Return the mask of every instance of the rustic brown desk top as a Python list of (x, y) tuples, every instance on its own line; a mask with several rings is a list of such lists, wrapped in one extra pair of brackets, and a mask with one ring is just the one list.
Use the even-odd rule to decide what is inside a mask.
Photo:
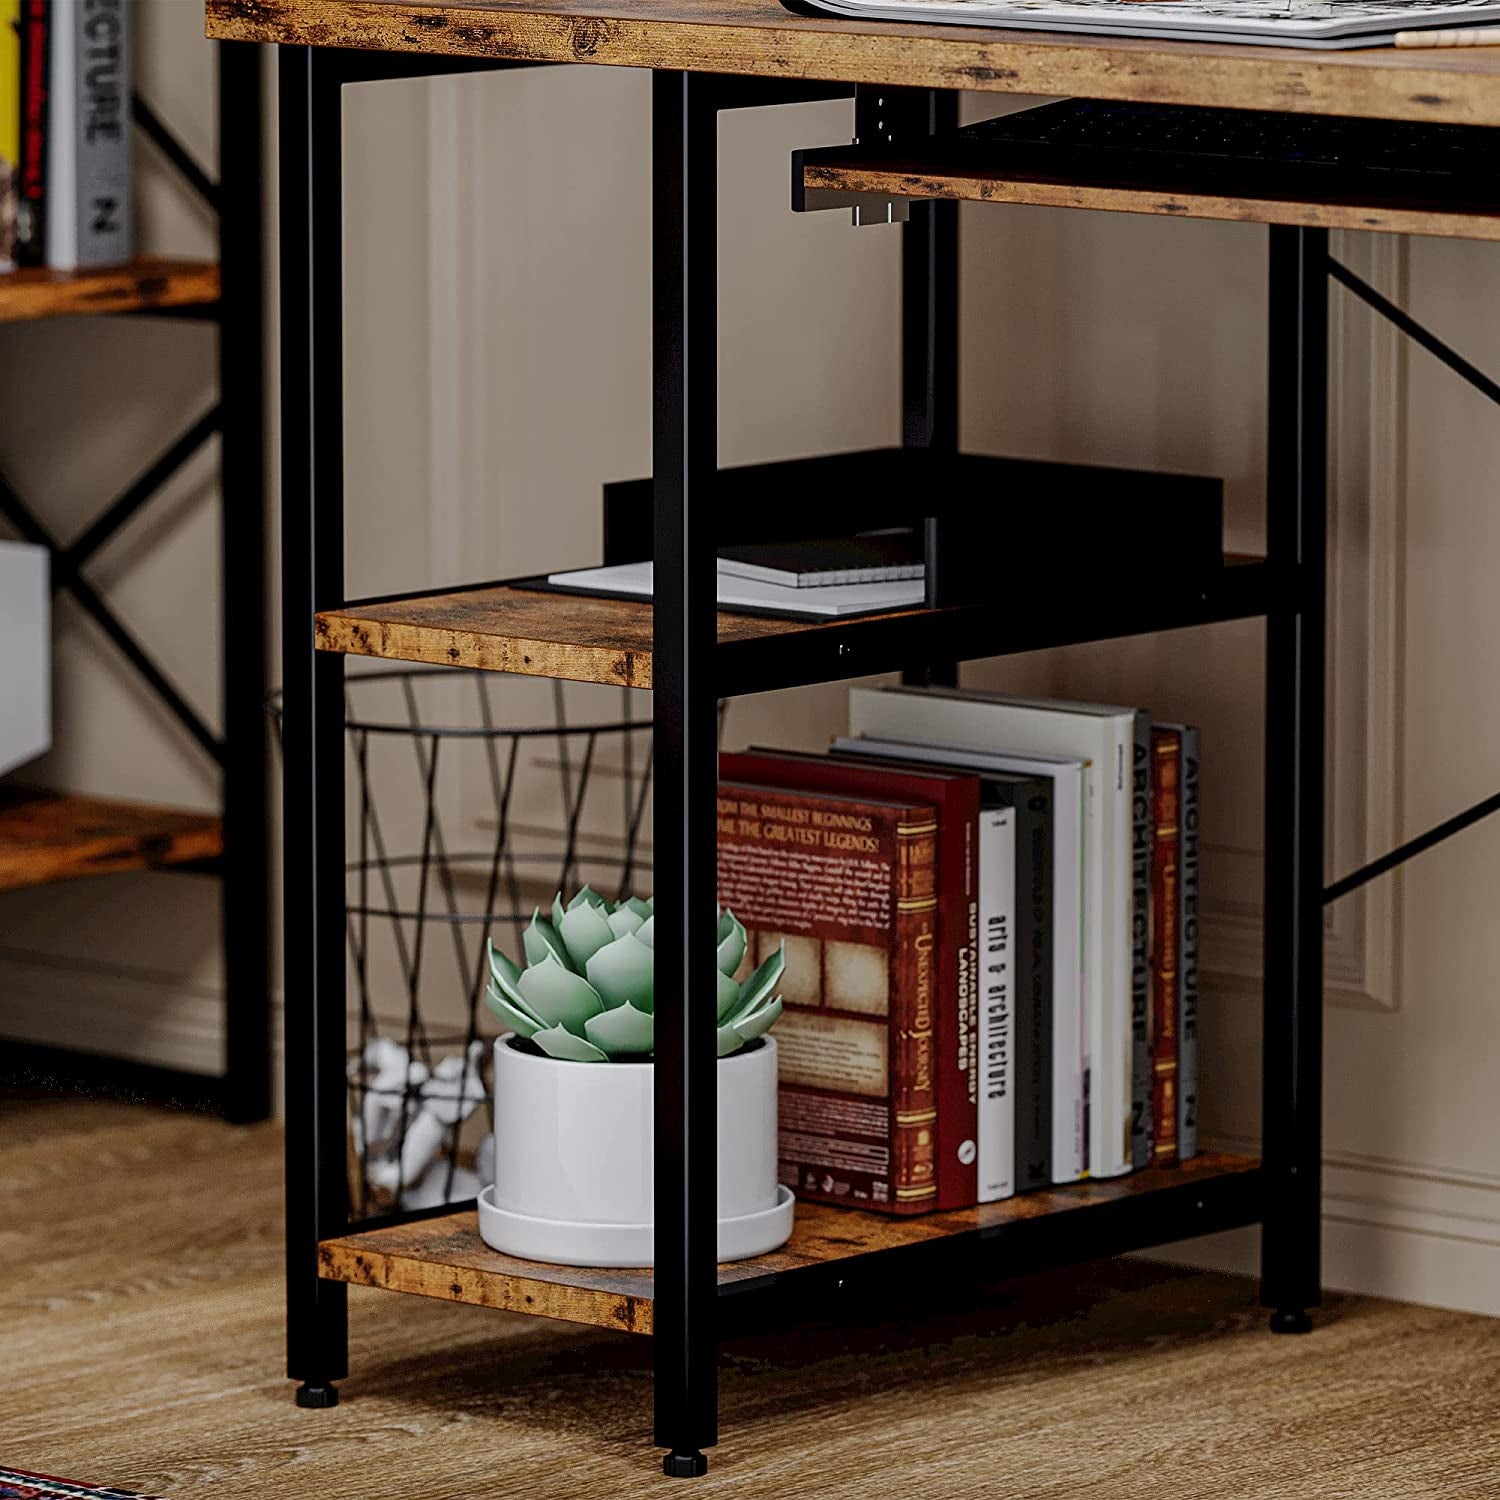
[(851, 21), (793, 14), (775, 0), (561, 0), (549, 6), (512, 0), (464, 0), (416, 4), (406, 0), (206, 0), (207, 28), (210, 38), (543, 62), (580, 62), (765, 76), (1045, 95), (1069, 95), (1493, 125), (1500, 124), (1500, 48), (1396, 50), (1388, 47), (1336, 52)]

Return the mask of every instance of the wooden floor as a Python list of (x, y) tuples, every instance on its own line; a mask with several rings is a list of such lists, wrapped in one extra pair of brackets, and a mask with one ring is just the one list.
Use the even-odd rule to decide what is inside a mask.
[[(0, 1463), (144, 1490), (176, 1500), (340, 1500), (627, 1497), (678, 1493), (657, 1474), (649, 1443), (649, 1340), (359, 1288), (351, 1289), (352, 1371), (337, 1411), (298, 1411), (280, 1374), (279, 1134), (122, 1105), (14, 1101), (0, 1105)], [(824, 1329), (731, 1344), (722, 1361), (723, 1442), (694, 1496), (876, 1498), (1089, 1497), (1093, 1500), (1481, 1499), (1500, 1492), (1500, 1321), (1360, 1299), (1335, 1298), (1307, 1340), (1265, 1334), (1249, 1282), (1120, 1262), (996, 1288), (983, 1312), (950, 1309), (920, 1328)]]

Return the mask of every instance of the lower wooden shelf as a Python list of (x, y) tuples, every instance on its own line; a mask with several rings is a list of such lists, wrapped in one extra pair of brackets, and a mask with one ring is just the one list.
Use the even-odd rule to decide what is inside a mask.
[(0, 892), (89, 875), (162, 867), (213, 858), (222, 853), (222, 829), (218, 816), (141, 804), (60, 794), (28, 788), (0, 787)]
[(121, 314), (155, 308), (198, 306), (217, 302), (220, 292), (220, 273), (216, 263), (147, 257), (120, 266), (61, 271), (34, 267), (0, 275), (0, 323), (73, 315)]
[[(1106, 1256), (1259, 1220), (1261, 1177), (1257, 1160), (1206, 1153), (1178, 1167), (1150, 1169), (1124, 1177), (1059, 1187), (968, 1210), (902, 1219), (815, 1203), (799, 1204), (792, 1239), (776, 1253), (719, 1267), (720, 1299), (806, 1282), (809, 1292), (828, 1284), (841, 1289), (862, 1270), (885, 1274), (914, 1255), (954, 1251), (983, 1254), (983, 1268), (993, 1275)], [(321, 1242), (320, 1273), (326, 1279), (646, 1334), (653, 1332), (653, 1284), (650, 1270), (612, 1270), (551, 1266), (503, 1255), (479, 1238), (476, 1213), (470, 1210), (347, 1234)]]

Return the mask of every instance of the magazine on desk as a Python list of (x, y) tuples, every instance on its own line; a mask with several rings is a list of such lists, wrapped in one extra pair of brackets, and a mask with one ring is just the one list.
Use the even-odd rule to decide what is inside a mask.
[(1398, 31), (1500, 22), (1500, 0), (1277, 0), (800, 0), (813, 9), (850, 18), (1080, 32), (1133, 37), (1284, 45), (1305, 48), (1338, 49), (1390, 43)]

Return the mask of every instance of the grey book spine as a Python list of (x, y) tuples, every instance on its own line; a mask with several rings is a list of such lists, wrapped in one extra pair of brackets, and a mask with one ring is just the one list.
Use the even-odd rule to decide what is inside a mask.
[(1179, 961), (1179, 1009), (1178, 1138), (1179, 1158), (1185, 1160), (1198, 1154), (1199, 1064), (1198, 1027), (1200, 906), (1200, 730), (1186, 726), (1182, 727), (1180, 868)]
[(1132, 841), (1131, 852), (1132, 897), (1131, 932), (1131, 1165), (1138, 1171), (1151, 1162), (1151, 1128), (1150, 1109), (1153, 1078), (1150, 1029), (1150, 883), (1153, 828), (1151, 800), (1151, 718), (1140, 711), (1135, 716), (1131, 782)]
[(128, 262), (133, 252), (130, 25), (128, 0), (75, 0), (76, 131), (77, 173), (76, 184), (77, 264), (83, 267)]

